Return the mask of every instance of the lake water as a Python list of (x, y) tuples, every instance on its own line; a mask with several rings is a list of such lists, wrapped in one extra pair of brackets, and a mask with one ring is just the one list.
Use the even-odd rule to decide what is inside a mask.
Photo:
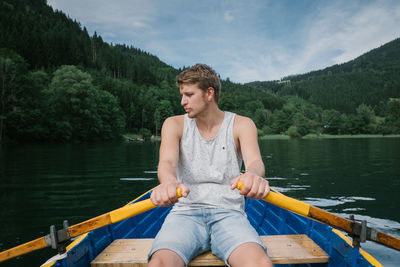
[[(157, 184), (157, 167), (159, 143), (141, 143), (71, 144), (4, 145), (0, 146), (0, 251), (9, 248), (47, 234), (52, 223), (61, 228), (63, 220), (68, 219), (71, 225), (120, 207)], [(260, 148), (266, 168), (266, 174), (271, 186), (285, 194), (346, 217), (354, 213), (357, 219), (366, 219), (372, 227), (398, 237), (400, 236), (400, 138), (352, 138), (346, 139), (272, 140), (260, 140)], [(400, 252), (367, 241), (362, 247), (376, 258), (385, 266), (400, 266)], [(0, 266), (39, 266), (56, 252), (49, 248), (0, 264)]]

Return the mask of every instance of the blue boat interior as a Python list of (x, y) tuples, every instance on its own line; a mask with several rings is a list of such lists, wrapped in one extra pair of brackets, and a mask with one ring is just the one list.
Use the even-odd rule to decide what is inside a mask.
[[(349, 266), (373, 266), (360, 254), (359, 250), (354, 248), (346, 243), (342, 238), (332, 231), (331, 227), (311, 219), (291, 212), (269, 203), (261, 200), (246, 199), (245, 210), (251, 223), (260, 235), (275, 235), (306, 234), (330, 256), (329, 262), (322, 264), (311, 264), (281, 265), (282, 266), (343, 266), (343, 262)], [(85, 267), (90, 266), (91, 261), (107, 247), (112, 242), (116, 239), (145, 238), (154, 238), (171, 208), (156, 208), (122, 221), (90, 232), (79, 244), (68, 251), (68, 257), (62, 260), (57, 261), (53, 266), (68, 266)], [(149, 193), (136, 200), (138, 201), (143, 200), (149, 197)]]

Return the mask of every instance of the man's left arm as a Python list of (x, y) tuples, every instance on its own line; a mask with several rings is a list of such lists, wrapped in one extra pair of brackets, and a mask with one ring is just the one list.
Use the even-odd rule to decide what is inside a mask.
[(243, 187), (240, 192), (243, 195), (250, 198), (260, 199), (266, 197), (270, 190), (268, 181), (264, 178), (265, 174), (265, 168), (262, 160), (258, 143), (258, 136), (257, 129), (254, 123), (250, 118), (239, 116), (236, 117), (234, 132), (239, 141), (239, 145), (241, 153), (246, 169), (245, 173), (235, 178), (231, 182), (232, 189), (236, 188), (239, 181), (243, 181)]

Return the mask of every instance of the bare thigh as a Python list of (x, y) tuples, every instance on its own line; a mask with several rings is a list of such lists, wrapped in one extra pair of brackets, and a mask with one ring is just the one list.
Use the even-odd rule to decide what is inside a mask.
[(233, 267), (253, 267), (260, 266), (264, 267), (269, 266), (267, 267), (272, 267), (273, 265), (270, 259), (267, 255), (263, 247), (256, 243), (251, 242), (245, 243), (236, 248), (231, 254), (228, 259), (228, 263)]

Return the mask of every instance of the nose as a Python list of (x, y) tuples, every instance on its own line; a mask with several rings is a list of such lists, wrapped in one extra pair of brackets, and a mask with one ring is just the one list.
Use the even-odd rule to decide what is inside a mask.
[(187, 99), (183, 94), (181, 101), (181, 105), (183, 106), (187, 104)]

